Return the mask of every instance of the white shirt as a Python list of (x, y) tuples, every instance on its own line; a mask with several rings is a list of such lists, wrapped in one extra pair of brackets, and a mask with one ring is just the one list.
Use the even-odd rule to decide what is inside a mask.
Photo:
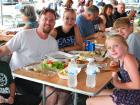
[(36, 32), (36, 29), (28, 29), (30, 30), (25, 30), (18, 33), (9, 41), (6, 44), (10, 51), (13, 52), (12, 57), (10, 63), (11, 70), (15, 70), (17, 68), (25, 66), (25, 65), (33, 63), (39, 61), (46, 55), (52, 52), (57, 51), (58, 51), (58, 48), (56, 40), (51, 36), (49, 35), (47, 39), (44, 40), (39, 37)]

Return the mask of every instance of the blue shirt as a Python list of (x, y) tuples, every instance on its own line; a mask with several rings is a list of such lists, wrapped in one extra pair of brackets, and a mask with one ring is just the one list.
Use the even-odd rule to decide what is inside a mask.
[(82, 37), (86, 37), (95, 33), (99, 31), (99, 26), (98, 28), (99, 24), (98, 18), (92, 21), (90, 20), (85, 19), (85, 18), (82, 14), (76, 17), (76, 23), (78, 26), (80, 31), (80, 35), (81, 33)]

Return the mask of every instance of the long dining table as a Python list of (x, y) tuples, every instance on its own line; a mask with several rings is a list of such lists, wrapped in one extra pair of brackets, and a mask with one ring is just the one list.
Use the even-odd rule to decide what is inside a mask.
[[(78, 84), (77, 85), (75, 88), (72, 88), (67, 85), (67, 81), (66, 79), (62, 79), (58, 76), (57, 72), (49, 74), (45, 73), (35, 72), (37, 71), (25, 70), (24, 66), (23, 68), (16, 69), (13, 73), (13, 76), (16, 77), (31, 81), (33, 81), (42, 84), (43, 89), (42, 100), (42, 105), (45, 105), (45, 91), (46, 91), (45, 87), (48, 86), (49, 86), (60, 89), (72, 92), (74, 93), (74, 99), (73, 104), (76, 105), (77, 105), (77, 96), (78, 92), (80, 94), (91, 96), (95, 96), (102, 91), (107, 84), (111, 81), (112, 77), (112, 72), (117, 70), (117, 67), (109, 67), (110, 59), (106, 59), (98, 64), (107, 64), (106, 68), (99, 70), (101, 71), (97, 73), (96, 78), (96, 86), (94, 88), (90, 88), (86, 86), (86, 74), (85, 69), (87, 68), (82, 68), (81, 72), (78, 74), (77, 81)], [(89, 40), (94, 43), (95, 42), (104, 45), (105, 39), (107, 38), (103, 37), (102, 39), (95, 39)]]
[[(45, 105), (45, 86), (52, 86), (52, 87), (64, 90), (69, 91), (74, 93), (74, 105), (77, 105), (77, 93), (90, 96), (96, 96), (99, 92), (103, 90), (103, 89), (106, 85), (107, 83), (111, 81), (112, 77), (112, 72), (118, 68), (114, 67), (111, 67), (107, 66), (105, 70), (101, 70), (101, 71), (97, 73), (96, 78), (96, 86), (94, 88), (90, 88), (86, 87), (86, 74), (85, 69), (84, 67), (78, 75), (77, 80), (78, 78), (78, 83), (76, 87), (74, 88), (69, 87), (67, 84), (67, 80), (62, 79), (58, 76), (57, 72), (47, 74), (29, 70), (25, 70), (24, 68), (20, 68), (14, 71), (13, 74), (14, 77), (22, 78), (23, 79), (36, 82), (42, 84), (43, 88), (43, 92), (42, 105)], [(107, 59), (102, 63), (109, 62), (109, 60)]]

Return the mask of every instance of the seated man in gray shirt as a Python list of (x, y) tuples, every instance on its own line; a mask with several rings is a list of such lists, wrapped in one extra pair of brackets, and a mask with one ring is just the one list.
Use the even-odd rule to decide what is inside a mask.
[(114, 23), (113, 27), (117, 30), (118, 33), (125, 38), (128, 44), (129, 50), (129, 51), (132, 55), (133, 53), (134, 55), (140, 62), (140, 33), (136, 32), (134, 34), (133, 30), (133, 26), (131, 22), (130, 24), (129, 18), (125, 17), (120, 17), (122, 18), (117, 19)]

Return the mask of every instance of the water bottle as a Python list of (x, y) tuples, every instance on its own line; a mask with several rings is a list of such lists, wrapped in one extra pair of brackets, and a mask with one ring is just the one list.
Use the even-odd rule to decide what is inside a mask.
[(87, 74), (86, 81), (86, 86), (90, 88), (91, 88), (95, 87), (96, 83), (96, 72), (97, 68), (96, 63), (95, 65), (93, 61), (90, 61), (87, 66), (86, 73)]
[(68, 86), (71, 87), (76, 87), (77, 85), (77, 69), (78, 67), (75, 61), (75, 59), (71, 59), (71, 61), (68, 66)]

